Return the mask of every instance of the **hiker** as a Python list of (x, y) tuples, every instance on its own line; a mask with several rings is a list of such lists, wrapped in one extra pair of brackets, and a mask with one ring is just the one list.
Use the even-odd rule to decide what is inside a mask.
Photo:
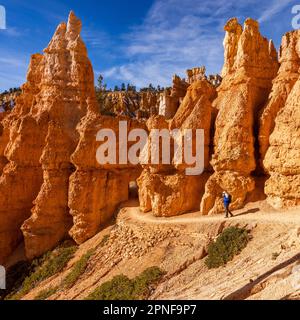
[(225, 190), (223, 193), (223, 201), (225, 209), (226, 217), (227, 219), (229, 214), (231, 218), (232, 216), (233, 218), (233, 215), (229, 208), (232, 201), (232, 198), (230, 194), (228, 194)]

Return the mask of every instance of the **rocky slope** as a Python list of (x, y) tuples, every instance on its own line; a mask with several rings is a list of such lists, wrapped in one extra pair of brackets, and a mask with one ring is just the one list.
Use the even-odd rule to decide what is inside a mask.
[[(159, 284), (152, 289), (150, 300), (171, 299), (181, 299), (185, 300), (194, 299), (216, 300), (223, 299), (253, 300), (266, 299), (291, 299), (299, 297), (299, 261), (300, 235), (299, 230), (300, 222), (297, 210), (287, 212), (283, 211), (276, 212), (260, 203), (261, 211), (257, 209), (258, 204), (251, 204), (244, 209), (236, 212), (237, 217), (227, 222), (218, 216), (212, 217), (202, 217), (199, 212), (171, 218), (156, 218), (149, 214), (141, 214), (138, 207), (134, 207), (135, 203), (129, 202), (119, 213), (115, 226), (106, 228), (90, 240), (81, 245), (76, 252), (75, 256), (62, 272), (42, 282), (22, 299), (28, 300), (36, 298), (42, 291), (51, 292), (48, 300), (82, 300), (102, 284), (121, 274), (133, 278), (149, 267), (157, 266), (166, 272)], [(229, 226), (235, 226), (246, 227), (250, 232), (252, 239), (243, 251), (224, 267), (209, 270), (204, 263), (208, 243)], [(61, 285), (66, 278), (76, 267), (76, 263), (90, 250), (94, 251), (87, 264), (85, 270), (71, 287), (66, 288)]]

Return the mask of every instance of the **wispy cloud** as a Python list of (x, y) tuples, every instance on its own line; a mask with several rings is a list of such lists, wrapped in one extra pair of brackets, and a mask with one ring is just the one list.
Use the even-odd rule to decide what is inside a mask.
[(105, 32), (97, 30), (91, 27), (85, 27), (84, 25), (81, 35), (83, 39), (86, 43), (89, 46), (93, 48), (99, 48), (108, 47), (111, 41), (109, 36)]
[(126, 44), (122, 49), (129, 62), (116, 66), (104, 71), (104, 76), (117, 80), (127, 81), (133, 83), (139, 87), (147, 85), (150, 83), (163, 85), (165, 86), (170, 84), (171, 77), (175, 72), (184, 77), (184, 70), (195, 66), (206, 65), (208, 72), (214, 73), (220, 72), (223, 61), (223, 48), (222, 44), (224, 35), (223, 26), (227, 16), (234, 15), (243, 5), (236, 5), (234, 0), (199, 1), (191, 0), (156, 0), (147, 15), (142, 25), (134, 27), (130, 33), (122, 36)]
[(19, 57), (7, 56), (0, 56), (0, 63), (2, 66), (6, 66), (6, 67), (10, 66), (15, 67), (20, 67), (24, 68), (27, 65), (25, 61)]
[[(116, 66), (104, 71), (104, 76), (121, 81), (127, 81), (133, 83), (139, 87), (145, 86), (150, 83), (164, 85), (169, 85), (172, 74), (177, 73), (183, 75), (183, 71), (188, 68), (204, 64), (212, 70), (219, 71), (222, 63), (222, 25), (223, 17), (213, 17), (218, 8), (218, 4), (206, 2), (201, 6), (197, 6), (193, 0), (185, 0), (183, 6), (182, 1), (176, 0), (156, 0), (148, 13), (142, 25), (134, 27), (130, 33), (123, 36), (123, 40), (127, 44), (122, 47), (125, 56), (129, 62)], [(211, 25), (215, 30), (211, 33)]]
[(133, 27), (131, 32), (122, 36), (125, 44), (119, 46), (119, 51), (123, 53), (127, 61), (104, 70), (103, 74), (112, 81), (128, 81), (140, 87), (150, 84), (170, 85), (171, 77), (175, 72), (184, 77), (184, 70), (195, 66), (206, 65), (208, 73), (215, 73), (220, 72), (223, 62), (223, 40), (224, 34), (223, 27), (227, 19), (237, 15), (241, 23), (249, 16), (258, 19), (262, 22), (269, 20), (289, 4), (293, 0), (277, 0), (272, 2), (261, 0), (250, 0), (246, 1), (224, 0), (207, 1), (199, 0), (156, 0), (141, 25)]
[(3, 32), (2, 30), (2, 35), (12, 37), (22, 37), (20, 36), (24, 35), (24, 31), (19, 30), (18, 28), (14, 27), (7, 26), (7, 27)]
[(262, 23), (269, 20), (279, 13), (286, 7), (292, 3), (296, 1), (292, 0), (283, 0), (277, 1), (279, 0), (275, 0), (271, 2), (270, 2), (266, 9), (264, 10), (259, 19), (258, 19), (260, 23)]

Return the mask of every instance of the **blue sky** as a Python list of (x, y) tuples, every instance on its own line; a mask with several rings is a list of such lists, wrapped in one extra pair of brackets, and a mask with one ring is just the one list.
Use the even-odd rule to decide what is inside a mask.
[(111, 87), (128, 82), (140, 87), (150, 84), (167, 86), (171, 83), (171, 78), (174, 73), (184, 76), (185, 69), (205, 64), (209, 73), (215, 73), (220, 72), (223, 62), (223, 42), (224, 34), (223, 27), (227, 19), (237, 16), (242, 24), (247, 16), (260, 20), (262, 34), (268, 38), (272, 38), (278, 49), (283, 33), (292, 30), (291, 22), (293, 17), (291, 11), (293, 6), (300, 3), (296, 0), (250, 0), (246, 1), (224, 0), (127, 0), (70, 1), (46, 0), (41, 1), (31, 0), (0, 0), (0, 5), (5, 6), (7, 18), (7, 30), (0, 30), (0, 91), (20, 85), (25, 81), (26, 72), (31, 54), (42, 51), (47, 45), (59, 23), (66, 20), (70, 9), (74, 10), (75, 14), (82, 19), (83, 25), (82, 37), (86, 44), (94, 69), (96, 78), (100, 73), (104, 75), (106, 83)]

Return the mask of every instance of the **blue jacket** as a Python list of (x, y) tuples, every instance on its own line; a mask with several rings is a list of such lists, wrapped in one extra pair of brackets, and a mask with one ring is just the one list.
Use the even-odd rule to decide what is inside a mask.
[(231, 202), (230, 196), (226, 197), (228, 196), (224, 195), (223, 198), (224, 205), (229, 205)]

